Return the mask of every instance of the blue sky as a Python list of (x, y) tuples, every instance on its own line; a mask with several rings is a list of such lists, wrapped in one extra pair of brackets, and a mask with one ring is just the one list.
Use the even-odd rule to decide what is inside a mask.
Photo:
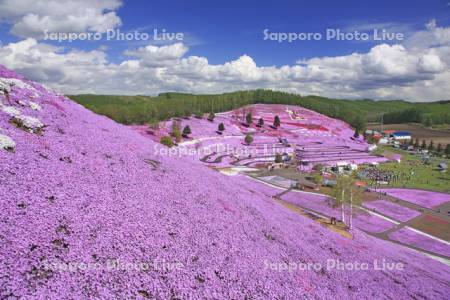
[(144, 1), (136, 2), (128, 1), (119, 11), (119, 15), (125, 20), (124, 28), (133, 29), (150, 25), (173, 31), (189, 32), (204, 43), (191, 47), (191, 54), (206, 56), (213, 63), (222, 63), (236, 58), (245, 53), (251, 56), (261, 65), (274, 65), (290, 64), (301, 58), (308, 58), (318, 56), (345, 55), (356, 51), (365, 52), (374, 45), (370, 42), (359, 42), (307, 41), (280, 44), (274, 41), (264, 41), (262, 31), (267, 28), (274, 32), (322, 32), (328, 28), (341, 28), (356, 27), (367, 24), (392, 23), (416, 29), (420, 28), (431, 19), (435, 19), (442, 25), (449, 25), (450, 9), (445, 0), (432, 1), (261, 1), (257, 4), (253, 1), (197, 1)]
[[(25, 73), (33, 79), (44, 82), (65, 92), (116, 92), (115, 84), (105, 85), (103, 76), (108, 75), (108, 80), (130, 78), (133, 72), (150, 79), (138, 88), (127, 85), (122, 90), (126, 93), (139, 93), (152, 94), (168, 90), (195, 92), (215, 92), (251, 88), (267, 88), (284, 90), (301, 94), (318, 94), (328, 96), (359, 98), (369, 97), (387, 99), (436, 100), (446, 96), (447, 90), (435, 90), (446, 78), (449, 69), (447, 61), (448, 33), (450, 22), (450, 0), (418, 1), (233, 1), (211, 1), (189, 0), (180, 1), (64, 0), (0, 0), (0, 53), (5, 52), (0, 62)], [(151, 33), (164, 28), (169, 32), (182, 32), (186, 37), (177, 45), (173, 42), (157, 43), (153, 41), (90, 41), (60, 42), (43, 40), (42, 30), (53, 32), (103, 32), (107, 29), (116, 29), (125, 32), (137, 31)], [(355, 31), (372, 33), (375, 28), (404, 34), (406, 39), (402, 41), (350, 41), (322, 40), (283, 42), (264, 40), (263, 29), (271, 32), (324, 33), (329, 28), (349, 32)], [(77, 71), (92, 79), (92, 86), (78, 87), (73, 85), (79, 77)], [(35, 53), (23, 59), (26, 52)]]
[[(335, 56), (368, 51), (377, 42), (333, 41), (299, 41), (290, 43), (264, 40), (263, 30), (267, 28), (272, 32), (323, 32), (328, 28), (339, 28), (346, 31), (370, 24), (390, 24), (406, 35), (423, 27), (429, 20), (434, 19), (441, 25), (450, 25), (450, 0), (420, 1), (319, 1), (298, 1), (292, 0), (264, 1), (257, 4), (253, 1), (218, 1), (184, 0), (171, 1), (153, 0), (151, 1), (125, 1), (116, 13), (122, 20), (121, 30), (126, 31), (138, 30), (144, 32), (151, 32), (155, 28), (159, 30), (163, 28), (170, 32), (182, 32), (188, 35), (187, 41), (190, 46), (190, 55), (207, 56), (211, 63), (218, 64), (235, 59), (243, 54), (248, 54), (259, 64), (265, 66), (291, 64), (299, 59), (320, 56)], [(118, 61), (122, 51), (131, 45), (123, 43), (107, 43), (110, 60)], [(62, 44), (87, 50), (97, 48), (101, 42), (81, 42)], [(0, 39), (5, 42), (16, 41), (18, 37), (8, 34), (9, 27), (3, 23)]]

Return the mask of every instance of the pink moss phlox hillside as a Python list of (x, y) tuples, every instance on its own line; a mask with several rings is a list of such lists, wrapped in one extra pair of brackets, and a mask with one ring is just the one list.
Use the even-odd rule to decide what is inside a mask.
[[(261, 144), (268, 146), (269, 150), (261, 148), (264, 153), (256, 154), (267, 155), (270, 150), (279, 145), (279, 138), (287, 139), (288, 143), (292, 145), (291, 152), (297, 146), (308, 144), (314, 144), (318, 150), (326, 150), (335, 147), (346, 147), (345, 151), (323, 156), (319, 158), (304, 158), (313, 164), (327, 164), (332, 165), (344, 161), (351, 163), (366, 163), (387, 161), (387, 158), (372, 155), (367, 151), (368, 145), (362, 138), (353, 138), (354, 130), (346, 123), (297, 106), (256, 104), (232, 111), (217, 114), (214, 120), (210, 121), (205, 118), (199, 119), (194, 117), (174, 119), (160, 123), (160, 129), (154, 130), (149, 135), (146, 126), (132, 126), (132, 128), (155, 141), (159, 142), (161, 136), (169, 134), (175, 121), (182, 127), (189, 125), (192, 132), (181, 144), (197, 145), (201, 143), (203, 147), (215, 146), (213, 144), (224, 144), (237, 149), (237, 151), (245, 150), (246, 146), (243, 141), (245, 134), (251, 133), (254, 139), (252, 145)], [(254, 121), (249, 127), (245, 126), (245, 116), (247, 112), (252, 112)], [(275, 115), (280, 116), (281, 125), (278, 129), (271, 128)], [(217, 133), (219, 123), (224, 123), (225, 129), (221, 135)], [(259, 118), (263, 118), (265, 122), (261, 128), (256, 125)], [(321, 151), (313, 151), (317, 153)]]
[[(329, 231), (313, 221), (295, 214), (276, 203), (263, 192), (250, 191), (233, 180), (190, 159), (171, 157), (154, 152), (154, 142), (138, 133), (105, 117), (98, 116), (66, 98), (25, 80), (32, 88), (13, 87), (10, 96), (12, 105), (22, 113), (39, 119), (45, 126), (40, 134), (28, 132), (11, 124), (9, 114), (0, 112), (0, 130), (16, 142), (15, 152), (0, 151), (0, 299), (7, 299), (177, 299), (298, 299), (307, 298), (330, 299), (402, 299), (411, 298), (446, 299), (450, 293), (448, 266), (407, 249), (370, 237), (358, 231), (353, 241)], [(324, 267), (328, 259), (373, 264), (374, 259), (405, 263), (405, 270), (371, 270), (355, 272), (324, 269), (289, 272), (267, 268), (267, 262), (281, 263), (290, 262), (321, 263)], [(158, 265), (144, 270), (105, 268), (110, 260), (131, 264), (160, 261), (182, 264), (176, 269)], [(55, 263), (80, 266), (73, 270), (48, 267)], [(19, 76), (0, 67), (0, 78)], [(33, 101), (43, 108), (37, 111), (19, 103), (25, 103)], [(81, 268), (82, 263), (99, 267)], [(6, 99), (0, 95), (0, 102), (5, 103)], [(45, 101), (56, 103), (60, 108)]]

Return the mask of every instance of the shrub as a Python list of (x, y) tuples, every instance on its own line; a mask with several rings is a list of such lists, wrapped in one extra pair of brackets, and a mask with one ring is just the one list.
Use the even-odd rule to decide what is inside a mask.
[(182, 134), (181, 131), (181, 125), (179, 121), (175, 121), (175, 119), (172, 123), (172, 130), (170, 134), (171, 136), (175, 138), (175, 140), (177, 143), (181, 141)]
[(264, 119), (261, 117), (258, 121), (258, 124), (261, 128), (264, 124)]
[(180, 131), (181, 129), (181, 125), (180, 121), (174, 120), (172, 122), (172, 133), (176, 131)]
[(278, 115), (276, 115), (274, 119), (273, 126), (277, 128), (281, 125), (281, 123), (280, 119)]
[(188, 125), (184, 127), (183, 130), (183, 135), (187, 135), (186, 136), (192, 133), (190, 128)]
[(172, 136), (176, 139), (175, 140), (177, 143), (181, 141), (182, 136), (182, 132), (181, 134), (180, 130), (175, 130), (172, 132)]
[(215, 113), (213, 112), (211, 112), (208, 117), (208, 121), (214, 121), (215, 117)]
[(247, 125), (250, 125), (251, 124), (253, 120), (252, 113), (248, 112), (250, 113), (247, 113), (246, 117), (246, 121)]
[(249, 145), (253, 142), (253, 137), (249, 134), (248, 133), (245, 137), (245, 142), (248, 146)]
[(159, 121), (155, 118), (153, 118), (149, 120), (148, 125), (149, 129), (158, 130), (159, 128)]
[(170, 147), (174, 146), (174, 144), (171, 137), (169, 136), (162, 136), (160, 140), (160, 143), (168, 147)]
[(218, 131), (222, 132), (225, 131), (225, 127), (223, 123), (220, 123), (218, 127)]
[(421, 146), (422, 149), (426, 149), (427, 147), (426, 142), (427, 141), (423, 140)]
[(323, 176), (319, 173), (321, 172), (318, 172), (314, 174), (313, 177), (315, 183), (319, 185), (321, 185), (323, 181)]
[(282, 160), (282, 155), (278, 153), (275, 155), (275, 163), (280, 163), (284, 160)]

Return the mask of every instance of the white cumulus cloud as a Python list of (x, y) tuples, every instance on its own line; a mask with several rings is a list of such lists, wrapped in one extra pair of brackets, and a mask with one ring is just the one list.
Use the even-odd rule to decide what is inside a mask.
[(46, 29), (49, 32), (104, 32), (109, 29), (113, 29), (121, 25), (121, 19), (117, 16), (116, 11), (121, 5), (121, 0), (0, 0), (0, 20), (10, 24), (11, 28), (10, 32), (16, 36), (23, 37), (44, 38)]
[[(327, 57), (318, 57), (300, 60), (298, 64), (279, 66), (259, 66), (251, 56), (244, 54), (234, 60), (218, 64), (211, 64), (206, 57), (189, 55), (189, 47), (182, 43), (160, 46), (151, 45), (124, 51), (126, 59), (120, 62), (110, 62), (104, 48), (92, 51), (68, 50), (39, 42), (31, 38), (18, 42), (0, 46), (0, 63), (26, 75), (31, 79), (36, 80), (65, 93), (146, 94), (155, 94), (168, 91), (203, 93), (225, 92), (235, 90), (262, 88), (287, 91), (305, 95), (314, 94), (331, 97), (354, 98), (403, 99), (417, 101), (443, 100), (449, 98), (450, 92), (450, 60), (450, 47), (445, 36), (450, 29), (431, 23), (423, 30), (415, 33), (405, 43), (392, 45), (384, 44), (377, 45), (365, 53), (355, 53), (343, 56)], [(417, 37), (426, 37), (426, 43)]]

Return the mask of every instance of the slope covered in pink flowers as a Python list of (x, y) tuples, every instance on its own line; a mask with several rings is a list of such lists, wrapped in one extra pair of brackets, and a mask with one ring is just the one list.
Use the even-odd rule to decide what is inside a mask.
[(375, 200), (377, 201), (364, 202), (364, 206), (377, 212), (379, 212), (394, 219), (402, 222), (406, 222), (420, 215), (420, 212), (394, 203), (383, 200)]
[(386, 194), (400, 199), (423, 207), (430, 208), (436, 207), (442, 204), (450, 201), (450, 195), (445, 193), (413, 189), (389, 188), (385, 189), (380, 189), (379, 191)]
[[(300, 299), (305, 298), (338, 299), (359, 298), (364, 299), (405, 298), (446, 299), (450, 293), (450, 267), (422, 255), (356, 231), (353, 241), (331, 232), (312, 221), (296, 214), (277, 204), (263, 192), (248, 189), (244, 181), (228, 177), (188, 160), (153, 153), (153, 142), (128, 128), (91, 112), (67, 99), (0, 67), (0, 80), (2, 84), (0, 119), (0, 133), (6, 146), (0, 150), (0, 298), (53, 299), (136, 299)], [(373, 263), (375, 259), (404, 264), (405, 270), (373, 270), (353, 271), (324, 268), (329, 259), (345, 262)], [(323, 265), (319, 269), (289, 271), (266, 266), (270, 264), (318, 263)], [(130, 265), (153, 261), (149, 268), (104, 268), (110, 260)], [(50, 268), (48, 264), (71, 265), (77, 268)], [(177, 268), (161, 266), (154, 261), (177, 264)]]
[[(301, 170), (306, 171), (311, 171), (312, 167), (317, 164), (332, 165), (339, 163), (346, 164), (353, 163), (357, 164), (383, 162), (389, 159), (369, 152), (369, 146), (360, 135), (358, 139), (354, 137), (355, 132), (350, 125), (344, 122), (298, 106), (275, 104), (255, 104), (238, 109), (216, 114), (214, 120), (195, 117), (185, 118), (176, 118), (159, 124), (161, 128), (149, 130), (146, 125), (134, 125), (129, 127), (159, 143), (161, 137), (170, 134), (174, 123), (180, 127), (189, 126), (192, 133), (182, 139), (177, 149), (191, 154), (184, 156), (193, 156), (197, 155), (197, 159), (201, 159), (210, 154), (207, 160), (201, 161), (215, 167), (223, 167), (235, 164), (253, 166), (269, 161), (273, 161), (276, 153), (288, 153), (296, 156), (301, 163)], [(251, 145), (245, 145), (244, 138), (247, 134), (251, 134), (253, 138)], [(279, 117), (281, 125), (276, 128), (272, 126), (275, 116)], [(246, 123), (246, 115), (251, 113), (252, 121), (250, 125)], [(217, 132), (219, 124), (223, 124), (225, 129), (222, 133)], [(192, 154), (189, 150), (193, 149), (200, 150)], [(250, 155), (250, 160), (242, 160)], [(264, 125), (258, 124), (263, 119)], [(235, 160), (240, 160), (239, 164)]]

